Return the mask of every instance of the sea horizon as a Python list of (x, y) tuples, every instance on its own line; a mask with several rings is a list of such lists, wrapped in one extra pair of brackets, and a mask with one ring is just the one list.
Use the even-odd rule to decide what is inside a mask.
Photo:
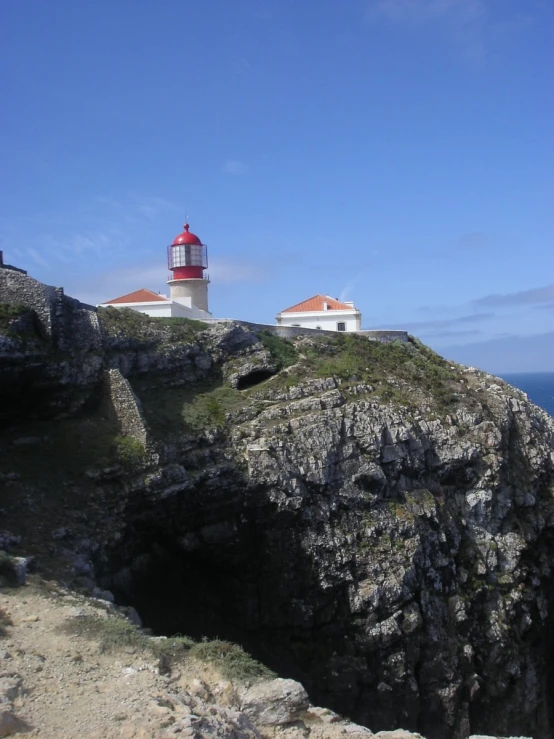
[(548, 413), (554, 418), (554, 371), (535, 371), (537, 372), (503, 373), (497, 373), (496, 375), (513, 386), (525, 392), (531, 401), (540, 407)]

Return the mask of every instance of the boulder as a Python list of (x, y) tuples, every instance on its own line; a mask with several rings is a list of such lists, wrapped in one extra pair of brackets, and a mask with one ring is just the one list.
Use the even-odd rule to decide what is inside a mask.
[(248, 689), (241, 697), (241, 710), (257, 725), (275, 726), (288, 724), (297, 720), (309, 707), (308, 696), (303, 686), (298, 682), (291, 679), (278, 678), (273, 680), (261, 682)]

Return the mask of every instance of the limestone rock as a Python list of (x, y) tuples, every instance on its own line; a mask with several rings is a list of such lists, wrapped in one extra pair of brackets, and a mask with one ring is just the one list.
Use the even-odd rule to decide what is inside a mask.
[(0, 706), (0, 737), (4, 737), (11, 736), (18, 733), (26, 728), (25, 724), (10, 711), (2, 710)]
[(256, 684), (244, 692), (241, 697), (241, 709), (256, 725), (285, 725), (297, 720), (309, 705), (308, 696), (303, 686), (294, 680), (278, 678), (277, 679)]
[(21, 685), (21, 679), (19, 678), (2, 677), (0, 680), (0, 702), (5, 703), (10, 703), (14, 701), (20, 691)]

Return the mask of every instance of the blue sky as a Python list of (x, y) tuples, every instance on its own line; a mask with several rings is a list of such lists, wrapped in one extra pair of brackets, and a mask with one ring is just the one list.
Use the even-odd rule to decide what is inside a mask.
[(554, 369), (554, 167), (552, 90), (554, 2), (534, 0), (165, 0), (14, 0), (2, 3), (2, 157), (5, 188), (0, 203), (0, 246), (9, 262), (87, 302), (97, 303), (140, 287), (165, 291), (166, 248), (186, 220), (210, 249), (210, 307), (214, 314), (272, 323), (276, 312), (318, 292), (353, 300), (362, 311), (364, 328), (405, 328), (448, 357), (498, 372)]

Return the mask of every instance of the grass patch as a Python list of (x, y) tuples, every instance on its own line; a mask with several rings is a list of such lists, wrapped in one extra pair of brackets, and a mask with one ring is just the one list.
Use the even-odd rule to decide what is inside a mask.
[(11, 321), (27, 313), (32, 312), (28, 307), (21, 305), (15, 305), (4, 303), (0, 303), (0, 331), (9, 332)]
[(226, 422), (226, 414), (240, 408), (244, 403), (244, 396), (237, 390), (223, 386), (207, 391), (198, 393), (193, 397), (191, 402), (184, 404), (181, 413), (186, 429), (190, 431), (199, 431), (211, 427), (223, 427)]
[(294, 346), (290, 340), (278, 336), (269, 331), (264, 329), (258, 335), (260, 340), (263, 345), (269, 352), (274, 360), (275, 366), (278, 371), (294, 364), (298, 361), (298, 354)]
[(364, 382), (374, 387), (376, 396), (395, 405), (417, 408), (426, 399), (442, 410), (454, 408), (458, 401), (457, 393), (464, 390), (460, 383), (459, 369), (417, 341), (384, 343), (369, 340), (365, 337), (351, 334), (334, 337), (315, 337), (303, 342), (301, 349), (314, 376), (322, 378), (332, 376), (346, 382)]
[(63, 633), (85, 637), (98, 641), (102, 652), (108, 652), (127, 647), (148, 651), (160, 659), (165, 666), (169, 667), (172, 661), (183, 657), (187, 654), (202, 662), (210, 663), (219, 670), (223, 677), (242, 681), (272, 678), (276, 676), (271, 670), (254, 659), (238, 645), (220, 640), (206, 640), (198, 643), (186, 636), (178, 635), (164, 639), (146, 636), (131, 622), (120, 616), (109, 616), (105, 618), (94, 616), (85, 616), (66, 621), (61, 627)]
[(123, 436), (117, 435), (113, 441), (113, 449), (116, 460), (122, 464), (127, 470), (131, 470), (141, 466), (144, 461), (145, 455), (145, 450), (143, 444), (132, 436)]
[(153, 434), (158, 438), (163, 439), (169, 435), (198, 433), (210, 428), (223, 428), (227, 422), (227, 414), (242, 408), (246, 402), (244, 393), (224, 385), (219, 380), (214, 383), (183, 387), (161, 388), (144, 387), (141, 382), (134, 383), (133, 388), (140, 399), (145, 414)]
[(98, 316), (103, 329), (110, 336), (123, 336), (135, 341), (144, 342), (144, 341), (167, 340), (173, 342), (189, 342), (194, 340), (198, 334), (208, 328), (207, 323), (183, 317), (151, 317), (129, 308), (117, 309), (113, 307), (98, 308)]
[(105, 618), (97, 616), (85, 616), (72, 619), (61, 626), (63, 633), (86, 637), (98, 641), (102, 652), (106, 652), (125, 647), (143, 648), (147, 647), (147, 638), (129, 620), (116, 616), (109, 616)]
[(214, 665), (225, 678), (238, 681), (269, 679), (275, 678), (277, 675), (267, 667), (253, 658), (238, 645), (223, 640), (204, 641), (196, 644), (190, 649), (190, 655), (200, 660)]

